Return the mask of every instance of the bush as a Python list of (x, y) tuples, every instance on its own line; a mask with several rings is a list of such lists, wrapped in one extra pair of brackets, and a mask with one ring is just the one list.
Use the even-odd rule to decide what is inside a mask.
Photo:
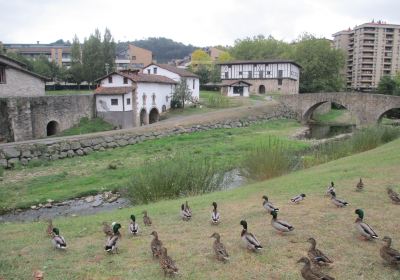
[(293, 168), (296, 157), (294, 150), (290, 148), (290, 146), (282, 142), (279, 138), (269, 137), (268, 139), (255, 144), (248, 152), (243, 162), (241, 170), (244, 176), (250, 179), (263, 180), (279, 176), (289, 172)]
[(230, 106), (230, 101), (228, 97), (218, 94), (210, 94), (207, 99), (208, 107), (217, 108), (225, 108)]
[(126, 192), (128, 196), (133, 203), (147, 203), (165, 198), (170, 199), (178, 197), (205, 193), (220, 189), (224, 178), (224, 172), (210, 159), (200, 155), (183, 155), (179, 154), (172, 157), (158, 161), (145, 163), (142, 167), (133, 174), (131, 181), (128, 186)]
[(0, 177), (3, 177), (4, 175), (4, 169), (1, 165), (0, 167)]

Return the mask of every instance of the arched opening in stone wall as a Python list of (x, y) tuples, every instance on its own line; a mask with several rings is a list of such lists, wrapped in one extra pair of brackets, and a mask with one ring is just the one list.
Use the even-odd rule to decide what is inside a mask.
[(264, 85), (260, 85), (258, 91), (259, 94), (265, 94), (265, 86)]
[(154, 108), (150, 111), (149, 116), (149, 123), (151, 124), (157, 122), (159, 119), (159, 113), (157, 109), (155, 108)]
[(378, 119), (378, 123), (388, 125), (400, 126), (400, 108), (393, 108), (389, 110), (388, 110), (382, 114), (381, 115)]
[(356, 125), (356, 119), (346, 107), (341, 104), (334, 102), (327, 101), (323, 102), (320, 102), (310, 107), (308, 111), (304, 114), (303, 118), (303, 122), (307, 123), (309, 128), (306, 137), (316, 139), (329, 138), (340, 134), (349, 133), (355, 129)]
[(47, 125), (46, 129), (47, 135), (48, 136), (56, 135), (59, 131), (59, 126), (58, 122), (53, 120), (54, 121), (50, 121)]
[(148, 124), (147, 123), (147, 113), (145, 109), (142, 109), (140, 112), (140, 126)]

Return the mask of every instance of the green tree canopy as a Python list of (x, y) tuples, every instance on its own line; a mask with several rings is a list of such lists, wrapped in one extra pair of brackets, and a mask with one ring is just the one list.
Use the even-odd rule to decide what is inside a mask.
[(386, 76), (382, 76), (379, 82), (377, 90), (379, 94), (393, 95), (397, 95), (399, 93), (399, 87), (395, 79), (394, 80), (391, 76), (385, 75)]

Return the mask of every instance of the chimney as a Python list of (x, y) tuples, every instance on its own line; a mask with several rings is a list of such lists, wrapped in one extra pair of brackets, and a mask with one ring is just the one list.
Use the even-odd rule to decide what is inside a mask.
[(41, 43), (39, 42), (41, 41), (37, 41), (37, 44)]

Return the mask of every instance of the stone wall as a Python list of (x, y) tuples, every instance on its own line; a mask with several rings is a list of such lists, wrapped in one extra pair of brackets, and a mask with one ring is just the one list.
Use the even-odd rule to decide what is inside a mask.
[(0, 138), (5, 138), (7, 142), (16, 141), (23, 141), (33, 139), (47, 137), (47, 126), (49, 122), (56, 121), (58, 125), (59, 131), (67, 129), (78, 123), (81, 118), (85, 117), (92, 118), (94, 115), (94, 108), (93, 95), (71, 95), (67, 96), (51, 96), (29, 97), (0, 98), (0, 107), (1, 111), (0, 118)]
[(109, 132), (102, 134), (97, 134), (94, 136), (81, 136), (74, 139), (68, 138), (68, 140), (60, 138), (53, 141), (50, 139), (45, 142), (36, 141), (29, 141), (32, 143), (10, 143), (0, 146), (0, 166), (11, 168), (18, 163), (25, 165), (30, 162), (28, 161), (41, 159), (46, 160), (54, 160), (87, 155), (97, 151), (102, 151), (109, 149), (131, 145), (148, 140), (182, 134), (223, 128), (228, 129), (248, 126), (254, 123), (283, 118), (289, 118), (293, 119), (297, 116), (287, 107), (283, 105), (279, 105), (273, 110), (258, 115), (237, 119), (231, 119), (218, 122), (206, 123), (184, 127), (182, 126), (162, 129), (157, 131), (149, 132), (139, 133), (134, 130), (128, 130), (124, 132)]
[(265, 89), (265, 94), (271, 93), (294, 94), (298, 94), (299, 92), (299, 81), (294, 80), (290, 79), (282, 79), (282, 85), (278, 85), (278, 79), (241, 79), (247, 82), (251, 83), (250, 90), (251, 93), (259, 93), (259, 89), (260, 85), (264, 85)]

